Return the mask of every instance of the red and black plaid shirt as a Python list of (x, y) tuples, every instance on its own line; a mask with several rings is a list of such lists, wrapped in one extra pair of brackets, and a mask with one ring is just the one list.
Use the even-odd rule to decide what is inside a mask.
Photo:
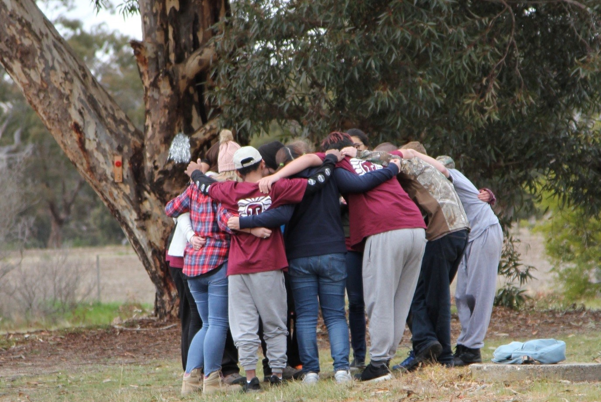
[(196, 251), (188, 241), (185, 249), (183, 273), (188, 277), (192, 277), (204, 274), (218, 267), (227, 260), (230, 242), (230, 235), (220, 229), (218, 220), (221, 220), (221, 227), (227, 227), (227, 220), (229, 216), (222, 207), (200, 192), (193, 183), (180, 195), (169, 202), (164, 210), (169, 217), (176, 217), (185, 212), (190, 212), (192, 227), (196, 235), (206, 239), (206, 244)]

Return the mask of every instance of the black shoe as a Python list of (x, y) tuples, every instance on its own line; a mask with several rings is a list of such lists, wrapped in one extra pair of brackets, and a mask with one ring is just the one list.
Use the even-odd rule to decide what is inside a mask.
[(277, 386), (282, 384), (283, 380), (276, 375), (274, 374), (272, 374), (268, 379), (269, 384), (272, 386)]
[(453, 356), (456, 357), (460, 356), (463, 352), (465, 350), (465, 346), (461, 345), (462, 344), (457, 344), (456, 349), (455, 347), (455, 352)]
[(247, 393), (252, 392), (260, 392), (262, 391), (259, 379), (255, 376), (250, 382), (246, 382), (243, 386), (242, 391)]
[(433, 341), (425, 346), (423, 349), (416, 354), (416, 359), (421, 362), (435, 362), (442, 352), (442, 345), (437, 341)]
[(481, 363), (482, 361), (480, 349), (473, 349), (463, 346), (462, 353), (454, 357), (453, 361), (454, 367), (460, 367), (476, 363)]
[(404, 372), (411, 372), (415, 370), (419, 365), (419, 363), (416, 359), (415, 354), (413, 350), (412, 350), (408, 353), (408, 357), (403, 361), (399, 364), (393, 366), (392, 370), (398, 370)]
[(288, 366), (283, 370), (282, 375), (283, 380), (295, 380), (299, 379), (302, 375), (302, 370), (289, 366)]
[(388, 380), (392, 379), (392, 375), (389, 370), (387, 366), (375, 366), (370, 363), (361, 374), (356, 374), (355, 378), (363, 382), (376, 382)]
[(446, 368), (453, 368), (455, 366), (454, 361), (455, 360), (450, 360), (452, 361), (444, 362), (440, 362), (441, 365)]
[(264, 373), (263, 382), (267, 383), (269, 382), (269, 378), (272, 376), (272, 372), (270, 367), (265, 368), (264, 366)]
[(366, 368), (364, 359), (360, 359), (354, 358), (352, 362), (350, 364), (350, 370), (351, 372), (362, 371)]

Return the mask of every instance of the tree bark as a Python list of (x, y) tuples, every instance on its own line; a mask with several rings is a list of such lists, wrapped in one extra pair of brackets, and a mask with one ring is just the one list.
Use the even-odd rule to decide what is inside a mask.
[[(27, 99), (78, 171), (97, 193), (120, 224), (156, 287), (155, 312), (160, 318), (175, 313), (174, 290), (164, 259), (165, 243), (172, 225), (163, 212), (165, 203), (180, 191), (185, 183), (182, 166), (168, 162), (168, 149), (172, 138), (179, 131), (192, 135), (194, 145), (200, 147), (216, 135), (216, 122), (206, 122), (208, 105), (194, 84), (209, 69), (212, 53), (206, 45), (212, 34), (210, 28), (225, 11), (223, 1), (206, 0), (159, 1), (139, 0), (144, 28), (144, 40), (133, 44), (145, 88), (146, 120), (144, 133), (135, 128), (122, 110), (95, 79), (37, 7), (34, 0), (0, 0), (0, 62), (21, 89)], [(113, 158), (118, 155), (123, 159), (123, 182), (118, 183), (113, 180)], [(196, 74), (193, 78), (181, 72), (184, 68)]]

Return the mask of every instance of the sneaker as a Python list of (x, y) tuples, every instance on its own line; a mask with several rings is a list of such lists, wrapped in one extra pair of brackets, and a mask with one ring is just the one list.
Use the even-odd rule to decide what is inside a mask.
[(274, 374), (272, 374), (268, 379), (267, 383), (268, 382), (271, 386), (277, 386), (282, 384), (283, 379)]
[(241, 387), (240, 385), (234, 384), (231, 385), (224, 382), (221, 376), (221, 370), (213, 371), (209, 376), (204, 379), (203, 388), (203, 394), (207, 395), (219, 392), (229, 392), (240, 391)]
[(190, 394), (194, 392), (198, 392), (202, 391), (203, 385), (202, 377), (203, 377), (200, 369), (195, 369), (191, 371), (189, 376), (184, 375), (182, 383), (181, 394), (182, 396)]
[[(462, 353), (454, 357), (453, 362), (454, 366), (460, 367), (476, 363), (482, 363), (481, 353), (480, 349), (473, 349), (463, 346)], [(459, 348), (460, 345), (456, 346)]]
[(310, 372), (308, 373), (306, 373), (303, 378), (303, 383), (307, 385), (312, 385), (316, 384), (319, 380), (319, 376), (318, 373)]
[(282, 375), (282, 379), (285, 380), (295, 380), (299, 379), (302, 375), (302, 370), (295, 368), (291, 366), (288, 366), (283, 370)]
[(363, 382), (377, 382), (384, 381), (392, 379), (392, 375), (386, 365), (380, 366), (375, 366), (370, 363), (366, 367), (364, 371), (360, 374), (359, 374), (354, 377)]
[(350, 370), (351, 372), (358, 371), (363, 371), (365, 368), (365, 363), (364, 359), (360, 359), (354, 358), (351, 363), (350, 366)]
[(243, 386), (246, 381), (246, 378), (242, 376), (238, 373), (233, 373), (228, 375), (223, 378), (223, 382), (228, 385), (231, 385), (235, 384)]
[(415, 354), (413, 350), (412, 350), (408, 353), (408, 357), (399, 364), (392, 366), (392, 370), (398, 371), (409, 372), (415, 370), (419, 364), (420, 363), (416, 361)]
[(442, 345), (437, 341), (433, 341), (426, 345), (420, 352), (416, 354), (412, 351), (407, 359), (397, 366), (394, 367), (400, 367), (399, 369), (403, 369), (410, 373), (415, 370), (421, 365), (423, 365), (436, 362), (438, 358), (442, 352)]
[(335, 381), (339, 384), (348, 383), (352, 381), (352, 377), (350, 371), (351, 370), (339, 370), (335, 372)]
[(242, 388), (242, 391), (247, 393), (260, 392), (262, 391), (259, 379), (255, 376), (250, 382), (246, 381)]
[(457, 357), (461, 355), (465, 349), (465, 346), (461, 345), (462, 344), (457, 344), (456, 348), (455, 349), (455, 353), (452, 355), (455, 357)]

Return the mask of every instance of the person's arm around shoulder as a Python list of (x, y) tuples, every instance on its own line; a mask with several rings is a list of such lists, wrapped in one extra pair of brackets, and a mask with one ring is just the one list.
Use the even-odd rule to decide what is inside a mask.
[(192, 161), (187, 167), (185, 172), (192, 180), (196, 185), (199, 191), (204, 195), (209, 195), (210, 188), (213, 184), (218, 183), (216, 180), (207, 176), (202, 172), (202, 168), (200, 163)]
[(338, 186), (339, 191), (343, 194), (358, 193), (366, 192), (391, 179), (399, 173), (400, 169), (400, 161), (397, 159), (391, 159), (389, 165), (385, 168), (368, 172), (360, 176), (340, 168), (335, 170), (336, 181)]
[(170, 217), (177, 218), (181, 213), (189, 212), (190, 202), (190, 186), (188, 186), (184, 192), (175, 198), (169, 201), (165, 207), (165, 211), (166, 215)]
[(322, 190), (333, 175), (335, 169), (336, 163), (340, 161), (343, 157), (339, 150), (328, 150), (322, 165), (314, 174), (307, 179), (307, 186), (305, 191), (305, 195), (312, 195)]
[(404, 159), (409, 159), (413, 157), (416, 157), (433, 166), (439, 171), (448, 179), (450, 175), (446, 167), (442, 163), (431, 157), (420, 153), (414, 150), (410, 149), (403, 149), (399, 150), (402, 154)]
[(308, 168), (322, 165), (322, 160), (317, 154), (306, 154), (292, 161), (277, 172), (269, 176), (262, 178), (258, 183), (260, 191), (266, 194), (270, 192), (272, 184), (281, 179), (292, 176)]

